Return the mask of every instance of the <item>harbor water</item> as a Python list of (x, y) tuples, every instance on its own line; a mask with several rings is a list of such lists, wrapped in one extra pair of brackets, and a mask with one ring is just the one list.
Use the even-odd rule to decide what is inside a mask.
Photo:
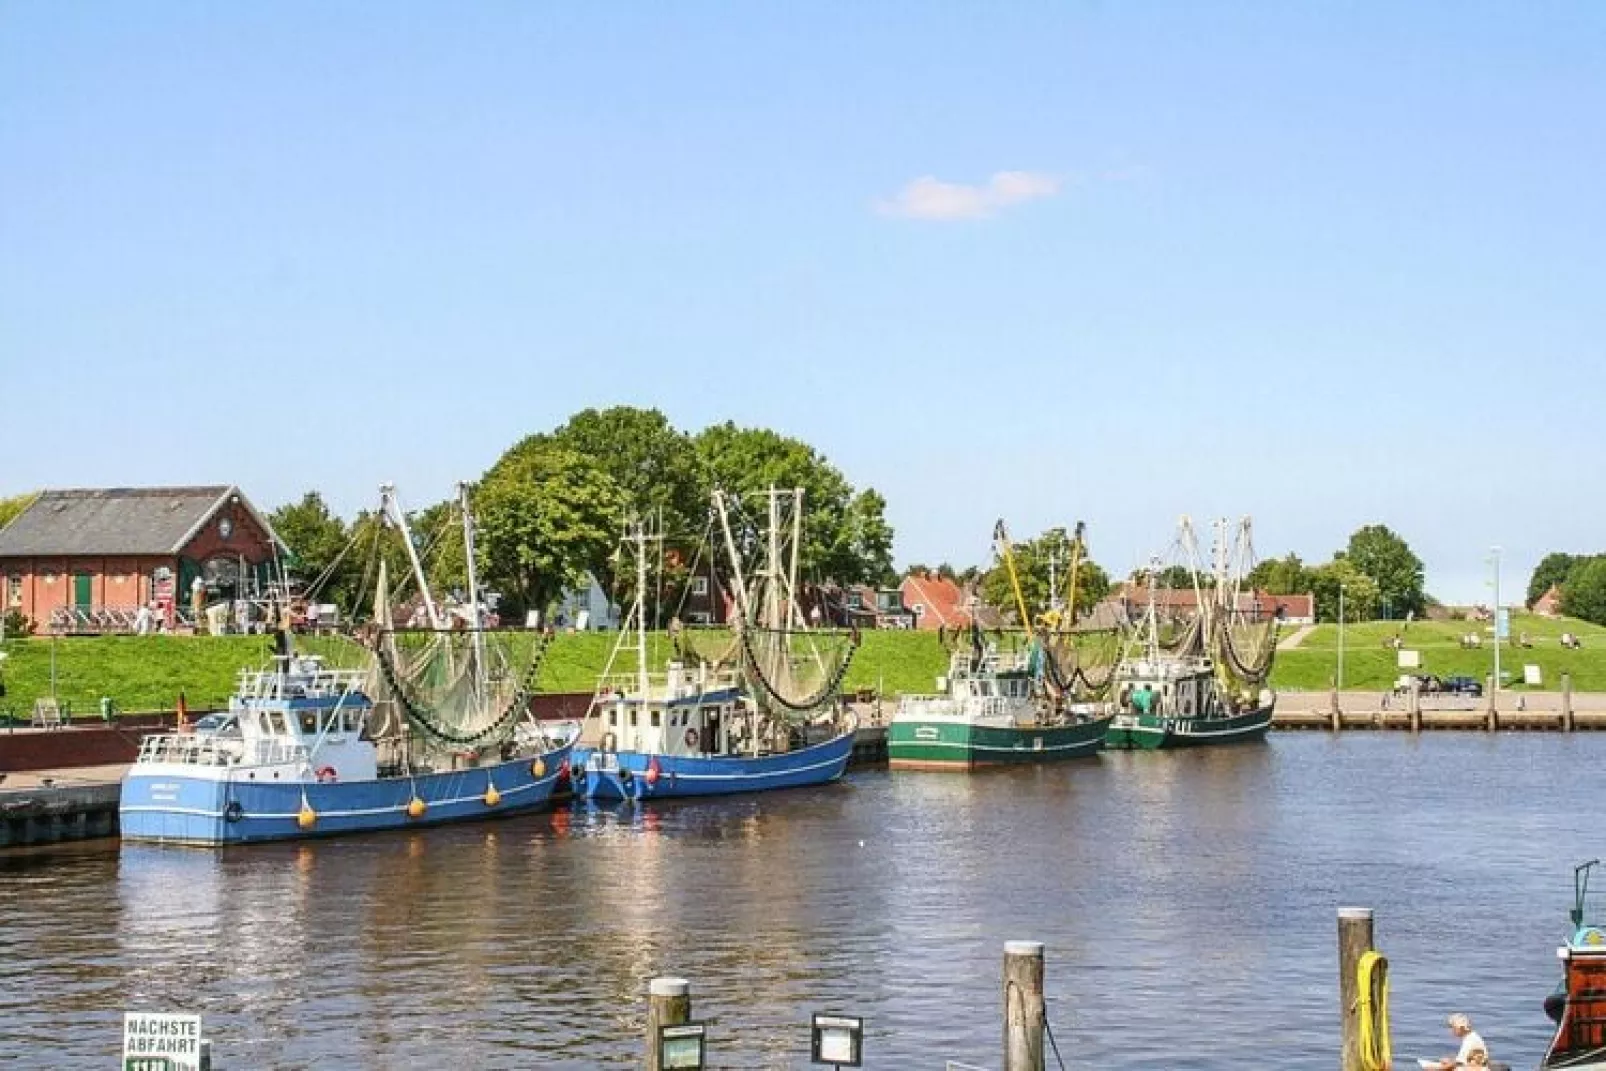
[(1573, 864), (1606, 853), (1597, 771), (1606, 740), (1592, 734), (1284, 734), (1255, 746), (1173, 753), (1119, 753), (1057, 767), (1004, 769), (979, 775), (859, 772), (828, 788), (616, 810), (579, 807), (502, 822), (216, 852), (94, 842), (0, 858), (0, 1018), (12, 1067), (115, 1067), (123, 1010), (201, 1012), (220, 1068), (624, 1068), (639, 1060), (646, 979), (668, 972), (691, 980), (694, 1018), (708, 1023), (711, 1067), (806, 1067), (809, 1013), (828, 1010), (867, 1018), (867, 1067), (940, 1068), (947, 1059), (999, 1067), (1001, 945), (1015, 937), (1046, 942), (1049, 1025), (1068, 1067), (1331, 1070), (1339, 1059), (1335, 908), (1350, 904), (1376, 908), (1378, 944), (1390, 958), (1396, 1054), (1434, 1056), (1452, 1049), (1443, 1016), (1466, 1011), (1501, 1060), (1534, 1067), (1549, 1036), (1540, 1001), (1560, 977), (1554, 949), (1566, 933)]

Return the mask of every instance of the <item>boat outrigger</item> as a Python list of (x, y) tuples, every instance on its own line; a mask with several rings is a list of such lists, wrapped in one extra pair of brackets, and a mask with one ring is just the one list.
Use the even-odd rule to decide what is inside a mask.
[[(387, 485), (381, 500), (385, 514), (404, 534), (433, 629), (406, 638), (421, 645), (410, 658), (401, 652), (406, 643), (390, 626), (388, 583), (380, 563), (375, 628), (366, 668), (334, 668), (320, 655), (294, 653), (288, 628), (278, 630), (270, 669), (244, 672), (226, 715), (212, 728), (147, 737), (121, 786), (120, 831), (126, 840), (206, 845), (267, 841), (438, 824), (527, 812), (545, 806), (566, 771), (576, 727), (554, 731), (527, 716), (539, 647), (527, 672), (517, 679), (494, 663), (480, 619), (469, 629), (444, 629), (407, 533), (406, 520)], [(469, 605), (480, 616), (466, 488), (460, 488), (469, 574)]]
[[(594, 800), (639, 800), (740, 793), (823, 784), (841, 778), (852, 752), (856, 726), (838, 691), (858, 642), (857, 633), (805, 628), (795, 600), (797, 555), (801, 534), (802, 491), (770, 490), (768, 556), (753, 593), (747, 591), (722, 495), (714, 496), (730, 556), (737, 617), (731, 633), (717, 633), (709, 639), (672, 625), (678, 654), (662, 672), (651, 672), (647, 625), (647, 543), (654, 539), (638, 524), (627, 538), (636, 551), (636, 594), (608, 668), (633, 640), (635, 673), (603, 673), (572, 766), (575, 795)], [(783, 569), (783, 498), (791, 507), (790, 571)]]

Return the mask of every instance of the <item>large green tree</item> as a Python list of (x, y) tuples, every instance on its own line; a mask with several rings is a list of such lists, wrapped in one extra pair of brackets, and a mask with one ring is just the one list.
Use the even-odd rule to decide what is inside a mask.
[[(1029, 541), (1013, 545), (1011, 550), (1023, 600), (1035, 621), (1051, 608), (1055, 586), (1060, 600), (1068, 605), (1073, 597), (1071, 569), (1073, 559), (1077, 562), (1073, 609), (1076, 617), (1080, 617), (1109, 592), (1110, 580), (1107, 572), (1089, 557), (1085, 543), (1062, 528), (1055, 527)], [(980, 591), (984, 602), (1018, 618), (1019, 612), (1006, 563), (1000, 560), (981, 577)]]
[(608, 473), (587, 456), (543, 440), (527, 439), (503, 456), (474, 491), (472, 501), (477, 523), (477, 545), (482, 548), (486, 586), (501, 593), (506, 616), (530, 609), (546, 610), (564, 591), (581, 583), (587, 572), (602, 576), (617, 545), (628, 497)]
[(1407, 612), (1420, 615), (1426, 607), (1423, 564), (1404, 540), (1383, 524), (1363, 526), (1351, 535), (1344, 555), (1350, 563), (1374, 582), (1379, 600), (1387, 604), (1393, 616), (1404, 616)]
[(308, 593), (313, 599), (338, 603), (347, 613), (353, 609), (351, 602), (354, 579), (362, 564), (354, 546), (348, 550), (352, 534), (345, 522), (331, 511), (319, 492), (307, 491), (299, 501), (284, 504), (269, 513), (268, 520), (289, 551), (291, 572), (305, 585), (319, 585)]
[(1561, 588), (1561, 609), (1564, 614), (1598, 624), (1606, 625), (1606, 556), (1593, 556), (1579, 560), (1569, 572)]
[(871, 489), (856, 493), (844, 476), (810, 445), (766, 429), (742, 428), (730, 422), (709, 427), (694, 437), (693, 443), (708, 484), (729, 494), (733, 507), (733, 532), (740, 548), (750, 557), (757, 547), (768, 515), (764, 495), (772, 487), (785, 490), (803, 488), (804, 518), (800, 568), (805, 579), (871, 584), (885, 582), (891, 572), (891, 529), (884, 518), (885, 500)]
[(1304, 594), (1310, 590), (1309, 572), (1298, 555), (1291, 553), (1282, 558), (1258, 562), (1246, 578), (1246, 586), (1254, 590), (1274, 595)]
[(1527, 589), (1525, 604), (1530, 608), (1548, 591), (1551, 586), (1564, 584), (1573, 568), (1580, 563), (1587, 560), (1587, 556), (1583, 556), (1559, 552), (1549, 553), (1538, 563), (1531, 576)]
[(1332, 623), (1339, 620), (1340, 590), (1343, 590), (1343, 616), (1347, 622), (1370, 620), (1376, 616), (1380, 597), (1377, 583), (1345, 556), (1340, 555), (1327, 563), (1309, 570), (1307, 574), (1318, 620)]

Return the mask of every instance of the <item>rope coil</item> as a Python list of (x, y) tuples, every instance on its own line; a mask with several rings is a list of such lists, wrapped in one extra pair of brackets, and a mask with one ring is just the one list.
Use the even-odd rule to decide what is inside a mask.
[(1358, 1055), (1364, 1071), (1388, 1071), (1393, 1065), (1388, 1013), (1388, 960), (1377, 951), (1368, 951), (1362, 955), (1357, 965), (1357, 1004), (1359, 1015)]

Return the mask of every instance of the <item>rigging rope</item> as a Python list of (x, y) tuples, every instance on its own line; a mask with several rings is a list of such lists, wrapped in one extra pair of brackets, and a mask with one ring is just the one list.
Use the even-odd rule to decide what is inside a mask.
[[(749, 676), (760, 684), (766, 693), (781, 705), (797, 712), (806, 712), (818, 707), (838, 691), (860, 642), (860, 635), (857, 629), (852, 632), (848, 649), (840, 664), (815, 694), (803, 701), (795, 701), (782, 694), (768, 678), (751, 644), (751, 631), (769, 631), (744, 628), (737, 629)], [(778, 632), (782, 636), (790, 636), (791, 632)]]

